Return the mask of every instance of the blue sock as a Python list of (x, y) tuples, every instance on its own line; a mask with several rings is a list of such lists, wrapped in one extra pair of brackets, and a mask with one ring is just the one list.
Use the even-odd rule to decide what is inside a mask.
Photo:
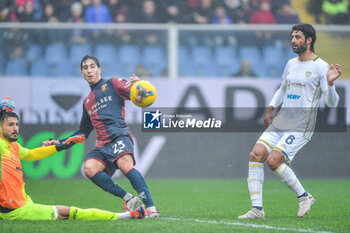
[(146, 183), (143, 177), (140, 172), (135, 169), (133, 169), (127, 173), (126, 176), (129, 180), (132, 186), (137, 192), (142, 200), (146, 206), (147, 207), (154, 206), (154, 202), (153, 201), (150, 193)]
[(118, 185), (114, 183), (112, 179), (106, 173), (102, 172), (98, 172), (94, 177), (90, 178), (90, 180), (105, 191), (110, 193), (116, 196), (123, 198), (127, 193), (125, 190)]
[(252, 208), (257, 208), (255, 209), (262, 210), (263, 208), (264, 207), (256, 206), (252, 206)]
[(298, 196), (298, 198), (308, 196), (308, 193), (306, 192), (305, 191), (302, 195)]

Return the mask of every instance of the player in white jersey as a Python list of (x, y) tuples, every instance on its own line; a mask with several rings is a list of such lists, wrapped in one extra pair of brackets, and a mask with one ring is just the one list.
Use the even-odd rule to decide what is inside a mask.
[[(293, 51), (299, 56), (289, 60), (284, 70), (282, 83), (280, 87), (276, 92), (266, 110), (264, 118), (264, 124), (268, 127), (258, 140), (250, 154), (248, 178), (248, 187), (252, 204), (252, 208), (245, 214), (238, 217), (240, 219), (265, 218), (262, 200), (262, 193), (264, 177), (264, 162), (266, 161), (269, 166), (278, 177), (295, 193), (299, 200), (299, 208), (297, 216), (302, 217), (310, 211), (311, 207), (315, 200), (303, 187), (291, 168), (285, 162), (290, 164), (296, 154), (310, 139), (312, 135), (316, 121), (317, 110), (321, 96), (323, 95), (327, 105), (330, 107), (336, 107), (339, 101), (339, 97), (335, 89), (334, 82), (341, 74), (341, 68), (338, 64), (330, 66), (315, 54), (314, 49), (314, 45), (316, 38), (316, 33), (312, 25), (308, 24), (299, 24), (292, 27), (291, 40)], [(281, 109), (275, 118), (273, 112), (275, 108), (282, 104)]]

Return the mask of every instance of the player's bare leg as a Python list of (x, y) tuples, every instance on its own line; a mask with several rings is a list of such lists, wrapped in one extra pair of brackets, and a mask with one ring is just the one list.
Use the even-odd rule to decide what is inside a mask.
[[(146, 205), (146, 209), (145, 216), (147, 218), (160, 217), (159, 211), (157, 210), (155, 206), (148, 188), (146, 183), (141, 173), (134, 168), (133, 159), (131, 154), (127, 154), (120, 157), (117, 161), (117, 163), (118, 167), (129, 180), (132, 186), (139, 195), (139, 196), (145, 204)], [(124, 205), (127, 209), (128, 208), (128, 204), (126, 201)]]
[(238, 219), (246, 219), (261, 218), (265, 218), (265, 214), (263, 209), (262, 196), (262, 191), (264, 179), (264, 162), (268, 156), (268, 152), (265, 146), (260, 143), (256, 143), (250, 155), (249, 168), (248, 177), (247, 182), (248, 180), (248, 187), (252, 204), (252, 208), (248, 212), (243, 215), (239, 216)]
[(267, 163), (273, 171), (281, 180), (283, 182), (296, 194), (299, 200), (299, 208), (297, 216), (300, 217), (304, 217), (311, 209), (311, 207), (315, 200), (311, 194), (307, 193), (296, 176), (291, 168), (284, 163), (285, 158), (281, 152), (274, 150), (270, 153), (267, 159)]

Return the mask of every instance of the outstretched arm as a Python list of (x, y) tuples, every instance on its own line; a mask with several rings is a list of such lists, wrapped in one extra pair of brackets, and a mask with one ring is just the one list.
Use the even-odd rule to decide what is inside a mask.
[(43, 159), (52, 155), (56, 153), (57, 151), (54, 145), (50, 146), (42, 147), (39, 147), (28, 151), (28, 153), (24, 158), (23, 156), (22, 160), (30, 161), (34, 161)]
[(84, 134), (85, 138), (85, 139), (89, 137), (90, 134), (93, 129), (93, 126), (90, 119), (88, 114), (85, 109), (84, 107), (83, 109), (83, 113), (80, 125), (80, 128), (71, 135), (69, 137), (58, 140), (53, 140), (45, 141), (43, 142), (43, 146), (57, 145), (58, 144), (65, 141), (66, 140), (70, 137), (76, 136), (79, 135)]
[(33, 149), (28, 151), (27, 155), (22, 158), (22, 160), (30, 161), (34, 161), (43, 159), (48, 157), (62, 150), (68, 149), (72, 146), (77, 143), (84, 143), (85, 141), (85, 137), (82, 133), (81, 135), (70, 137), (64, 141), (55, 145), (40, 147)]

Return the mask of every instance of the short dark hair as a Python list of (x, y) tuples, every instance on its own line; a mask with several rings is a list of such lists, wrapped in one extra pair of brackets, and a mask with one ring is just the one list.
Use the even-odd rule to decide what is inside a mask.
[(304, 35), (306, 39), (310, 37), (312, 38), (312, 40), (310, 45), (310, 49), (312, 52), (316, 52), (314, 50), (314, 44), (316, 40), (316, 32), (314, 28), (311, 24), (305, 24), (301, 23), (293, 26), (292, 29), (291, 33), (296, 30), (297, 31), (301, 31)]
[(0, 112), (0, 124), (3, 124), (4, 120), (10, 117), (14, 117), (18, 119), (19, 121), (19, 119), (18, 115), (14, 112), (4, 110)]
[(82, 71), (83, 64), (86, 60), (90, 59), (94, 61), (99, 68), (100, 66), (100, 64), (98, 59), (94, 56), (90, 55), (87, 55), (83, 57), (81, 61), (81, 69)]

